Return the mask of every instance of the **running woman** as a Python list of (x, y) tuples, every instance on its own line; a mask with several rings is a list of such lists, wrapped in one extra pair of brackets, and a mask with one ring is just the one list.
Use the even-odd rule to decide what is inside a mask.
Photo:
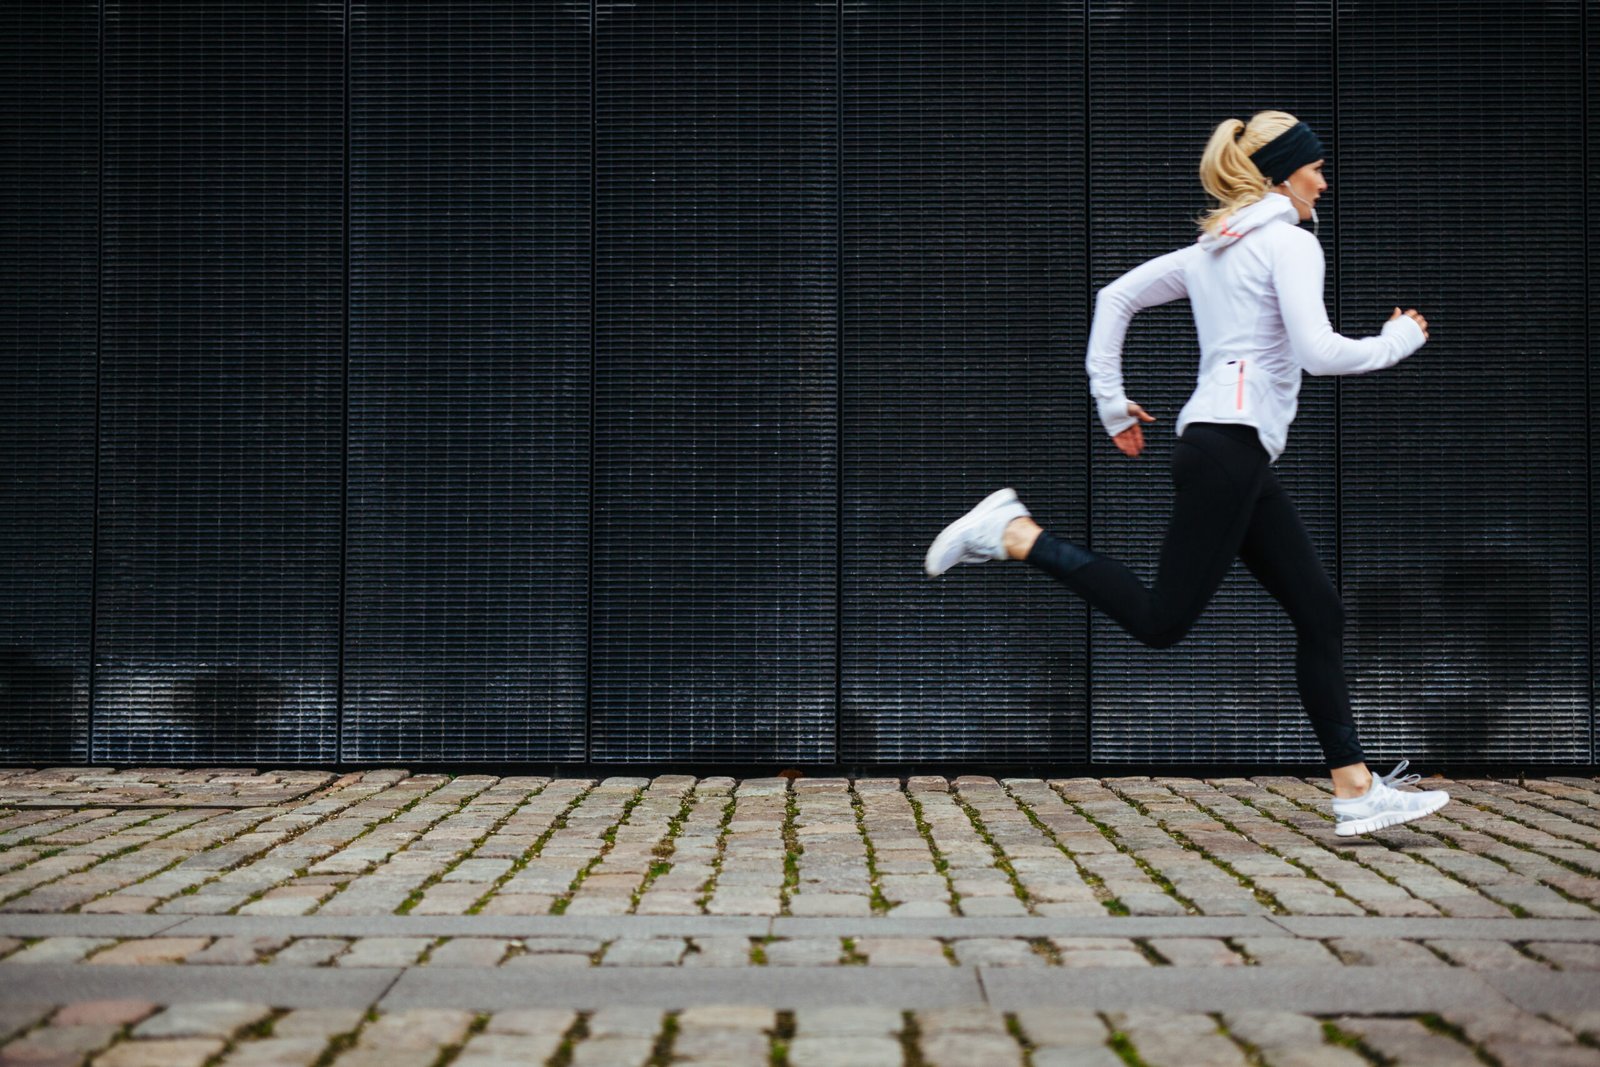
[(1060, 581), (1149, 647), (1171, 647), (1189, 631), (1237, 557), (1284, 607), (1297, 630), (1297, 687), (1332, 775), (1337, 835), (1361, 834), (1423, 817), (1447, 803), (1446, 792), (1401, 790), (1421, 777), (1403, 774), (1407, 760), (1382, 777), (1369, 772), (1356, 734), (1342, 664), (1343, 606), (1291, 501), (1271, 468), (1284, 449), (1304, 371), (1316, 375), (1365, 373), (1393, 366), (1428, 340), (1427, 321), (1418, 311), (1395, 308), (1379, 335), (1357, 340), (1333, 332), (1322, 300), (1325, 264), (1321, 243), (1298, 223), (1317, 220), (1314, 204), (1326, 187), (1323, 146), (1310, 128), (1288, 113), (1270, 110), (1220, 123), (1209, 139), (1200, 164), (1201, 183), (1219, 205), (1200, 219), (1197, 242), (1132, 269), (1098, 292), (1085, 365), (1100, 419), (1118, 449), (1132, 458), (1144, 450), (1142, 425), (1156, 420), (1124, 394), (1120, 354), (1129, 322), (1137, 310), (1189, 297), (1202, 352), (1196, 388), (1179, 415), (1171, 467), (1176, 493), (1154, 584), (1148, 588), (1124, 564), (1053, 535), (1039, 526), (1011, 488), (998, 490), (943, 530), (928, 549), (924, 568), (933, 577), (960, 563), (1020, 559)]

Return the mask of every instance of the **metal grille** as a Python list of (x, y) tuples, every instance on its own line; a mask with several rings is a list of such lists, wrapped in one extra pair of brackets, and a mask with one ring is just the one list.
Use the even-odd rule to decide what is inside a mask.
[(326, 759), (335, 755), (339, 629), (342, 307), (343, 3), (155, 2), (133, 5), (107, 0), (104, 9), (104, 263), (95, 677), (95, 759)]
[[(1583, 82), (1586, 87), (1584, 125), (1586, 194), (1584, 205), (1587, 258), (1584, 300), (1588, 309), (1585, 407), (1592, 411), (1596, 378), (1595, 363), (1600, 356), (1600, 251), (1600, 209), (1595, 206), (1600, 195), (1600, 139), (1593, 130), (1600, 118), (1600, 1), (1588, 0), (1584, 10), (1585, 37)], [(1586, 421), (1589, 470), (1589, 595), (1588, 608), (1591, 726), (1588, 751), (1590, 762), (1600, 762), (1600, 681), (1594, 668), (1597, 633), (1595, 618), (1600, 609), (1600, 590), (1595, 579), (1597, 542), (1594, 533), (1600, 498), (1600, 464), (1595, 463), (1600, 435), (1595, 433), (1591, 421)]]
[(1045, 526), (1152, 573), (1169, 504), (1172, 431), (1199, 357), (1183, 302), (1138, 316), (1125, 349), (1130, 395), (1161, 417), (1139, 461), (1115, 453), (1087, 401), (1082, 362), (1094, 291), (1131, 266), (1189, 241), (1205, 201), (1193, 173), (1208, 132), (1221, 117), (1283, 107), (1314, 125), (1330, 149), (1321, 225), (1335, 328), (1371, 335), (1396, 302), (1428, 313), (1435, 338), (1402, 366), (1367, 378), (1311, 379), (1278, 468), (1348, 606), (1347, 664), (1364, 740), (1375, 759), (1593, 761), (1596, 480), (1589, 383), (1600, 304), (1594, 297), (1596, 0), (1394, 6), (1366, 0), (1145, 4), (1051, 0), (964, 4), (814, 0), (308, 2), (14, 0), (0, 8), (9, 83), (0, 256), (0, 761), (292, 762), (333, 760), (803, 762), (1310, 761), (1319, 755), (1294, 688), (1292, 626), (1241, 566), (1181, 647), (1149, 651), (1029, 567), (992, 564), (926, 580), (921, 555), (937, 530), (996, 487), (1013, 485)]
[(349, 468), (343, 752), (348, 758), (490, 760), (583, 758), (588, 584), (590, 147), (588, 7), (490, 3), (354, 4), (351, 13)]
[(939, 530), (995, 489), (1011, 485), (1042, 523), (1080, 538), (1086, 517), (1077, 343), (1086, 327), (1085, 240), (1072, 220), (1081, 209), (1083, 157), (1083, 27), (1081, 7), (1066, 3), (855, 3), (845, 6), (843, 210), (843, 735), (845, 756), (862, 761), (946, 758), (1080, 759), (1084, 756), (1084, 609), (1023, 564), (959, 567), (932, 583), (922, 571), (923, 553)]
[(0, 761), (82, 761), (88, 753), (90, 595), (93, 541), (97, 249), (98, 27), (95, 6), (47, 0), (12, 0), (0, 14), (0, 52), (12, 91), (2, 118), (7, 149), (0, 157), (4, 207), (0, 211), (0, 287), (7, 308), (0, 318), (0, 550)]
[(1584, 173), (1572, 139), (1583, 126), (1582, 5), (1576, 1), (1520, 7), (1340, 3), (1341, 206), (1340, 307), (1350, 327), (1371, 332), (1396, 306), (1420, 308), (1430, 321), (1431, 343), (1391, 372), (1346, 384), (1342, 398), (1342, 529), (1352, 688), (1367, 747), (1381, 757), (1567, 760), (1589, 758), (1588, 539)]
[(654, 758), (760, 761), (832, 758), (836, 669), (837, 504), (836, 199), (836, 5), (730, 0), (722, 3), (596, 3), (596, 264), (591, 757), (603, 761)]
[[(1217, 122), (1269, 109), (1289, 111), (1316, 129), (1330, 155), (1326, 168), (1337, 202), (1340, 128), (1332, 121), (1332, 13), (1324, 3), (1090, 4), (1089, 232), (1095, 290), (1141, 262), (1194, 240), (1193, 219), (1211, 206), (1196, 178), (1200, 156)], [(1096, 761), (1201, 762), (1321, 758), (1298, 696), (1294, 674), (1295, 635), (1285, 613), (1238, 563), (1184, 642), (1162, 651), (1147, 649), (1098, 612), (1092, 622), (1091, 754)], [(1091, 402), (1084, 407), (1091, 426), (1092, 548), (1126, 562), (1151, 583), (1173, 497), (1170, 468), (1177, 416), (1194, 387), (1199, 352), (1189, 303), (1181, 301), (1140, 312), (1129, 329), (1123, 357), (1127, 394), (1159, 420), (1145, 429), (1146, 451), (1135, 460), (1120, 454), (1103, 432)], [(1335, 440), (1333, 383), (1307, 378), (1286, 450), (1275, 468), (1335, 580)], [(1331, 264), (1333, 228), (1324, 219), (1320, 233)]]

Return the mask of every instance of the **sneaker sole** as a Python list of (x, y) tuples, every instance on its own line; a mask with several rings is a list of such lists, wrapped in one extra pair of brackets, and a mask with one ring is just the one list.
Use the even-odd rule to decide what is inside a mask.
[(930, 577), (936, 577), (948, 571), (955, 563), (954, 559), (944, 560), (964, 537), (966, 530), (985, 512), (1003, 503), (1008, 503), (1016, 499), (1015, 491), (1008, 487), (993, 492), (971, 510), (945, 527), (930, 545), (925, 557), (925, 570)]
[(1338, 836), (1352, 836), (1366, 833), (1416, 820), (1435, 813), (1447, 804), (1450, 799), (1447, 795), (1444, 799), (1429, 807), (1417, 811), (1385, 813), (1364, 819), (1337, 824), (1335, 831)]

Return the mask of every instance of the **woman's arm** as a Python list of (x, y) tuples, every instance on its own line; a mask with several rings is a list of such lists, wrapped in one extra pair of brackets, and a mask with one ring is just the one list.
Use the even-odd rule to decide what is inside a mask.
[(1136, 418), (1128, 412), (1129, 402), (1124, 392), (1121, 364), (1121, 352), (1129, 322), (1138, 310), (1168, 302), (1187, 295), (1183, 269), (1190, 256), (1204, 254), (1197, 244), (1146, 261), (1099, 290), (1088, 343), (1086, 369), (1101, 421), (1108, 433), (1114, 437), (1136, 423)]
[(1333, 332), (1323, 301), (1325, 264), (1321, 246), (1314, 236), (1297, 230), (1278, 252), (1273, 265), (1273, 279), (1281, 314), (1291, 348), (1304, 369), (1315, 376), (1363, 373), (1392, 366), (1420, 348), (1426, 339), (1420, 324), (1408, 315), (1389, 319), (1379, 335), (1355, 340)]

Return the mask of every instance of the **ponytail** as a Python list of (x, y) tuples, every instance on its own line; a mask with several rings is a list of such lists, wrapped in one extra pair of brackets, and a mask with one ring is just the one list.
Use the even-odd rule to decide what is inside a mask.
[(1236, 118), (1226, 119), (1215, 128), (1204, 150), (1199, 169), (1201, 183), (1206, 191), (1219, 205), (1195, 220), (1204, 231), (1215, 233), (1226, 219), (1244, 207), (1263, 199), (1270, 190), (1270, 183), (1249, 156), (1298, 122), (1294, 116), (1282, 111), (1263, 111), (1254, 114), (1248, 124)]

